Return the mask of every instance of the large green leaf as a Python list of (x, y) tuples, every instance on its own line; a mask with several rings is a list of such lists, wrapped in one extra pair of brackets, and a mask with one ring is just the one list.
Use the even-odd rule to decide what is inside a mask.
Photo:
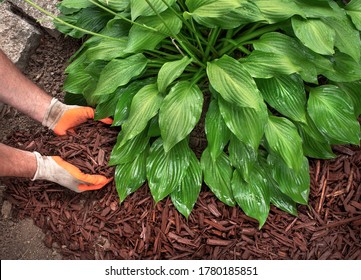
[(97, 0), (101, 3), (111, 9), (115, 11), (123, 11), (129, 8), (130, 2), (130, 0), (120, 0), (122, 1), (116, 0)]
[(80, 0), (76, 1), (72, 0), (62, 0), (59, 6), (58, 7), (61, 12), (65, 14), (69, 13), (73, 13), (81, 9), (87, 8), (95, 5), (88, 0)]
[(157, 114), (162, 102), (163, 98), (159, 93), (156, 84), (145, 85), (141, 90), (139, 90), (136, 94), (133, 99), (131, 105), (128, 119), (124, 123), (122, 128), (123, 138), (123, 144), (130, 139), (131, 139), (143, 131), (146, 127), (150, 119), (154, 117)]
[(84, 88), (88, 85), (92, 78), (90, 74), (84, 71), (79, 71), (76, 73), (77, 74), (73, 73), (68, 74), (64, 82), (63, 89), (64, 91), (76, 94), (79, 94), (84, 92)]
[(233, 104), (227, 102), (220, 98), (219, 101), (219, 106), (220, 112), (227, 126), (234, 135), (241, 141), (247, 145), (251, 146), (255, 150), (257, 150), (264, 133), (265, 124), (267, 123), (267, 109), (265, 104), (263, 102), (263, 109), (258, 111), (251, 108), (243, 107), (243, 108)]
[(263, 226), (268, 216), (270, 208), (270, 198), (269, 187), (264, 173), (258, 165), (252, 171), (252, 180), (249, 182), (244, 181), (240, 173), (237, 169), (234, 171), (231, 185), (233, 194), (235, 199), (237, 203), (246, 214), (246, 215), (251, 217), (255, 219), (259, 222), (259, 229)]
[(223, 119), (220, 113), (217, 101), (213, 99), (210, 104), (206, 115), (205, 124), (205, 131), (207, 139), (209, 152), (213, 160), (216, 160), (223, 151), (225, 147), (229, 141), (230, 136), (230, 132)]
[(91, 61), (98, 60), (104, 60), (109, 61), (115, 58), (123, 57), (127, 54), (123, 51), (126, 46), (127, 42), (127, 39), (128, 38), (124, 37), (119, 39), (122, 39), (120, 40), (104, 39), (100, 41), (97, 45), (89, 48), (86, 52), (87, 59)]
[(168, 62), (163, 65), (159, 71), (157, 79), (157, 81), (159, 92), (163, 93), (165, 92), (167, 87), (182, 74), (184, 70), (187, 66), (193, 60), (186, 56), (181, 59), (176, 61), (174, 61)]
[(301, 78), (297, 75), (285, 76), (287, 75), (281, 75), (273, 78), (267, 79), (262, 79), (256, 80), (257, 85), (267, 103), (275, 109), (280, 113), (296, 121), (305, 122), (306, 114), (306, 95), (303, 82)]
[(331, 27), (319, 19), (304, 19), (297, 17), (292, 17), (292, 26), (295, 33), (298, 38), (303, 44), (315, 52), (321, 54), (326, 55), (330, 55), (334, 54), (334, 49), (336, 34), (335, 30)]
[(147, 137), (147, 133), (148, 132), (144, 131), (139, 134), (125, 143), (126, 144), (122, 143), (123, 138), (122, 133), (118, 134), (117, 142), (113, 148), (110, 156), (109, 165), (115, 165), (128, 163), (132, 161), (149, 146), (149, 137)]
[(267, 124), (265, 128), (265, 135), (268, 144), (270, 148), (273, 152), (277, 154), (284, 160), (288, 167), (297, 171), (302, 167), (303, 161), (302, 140), (294, 124), (287, 119), (282, 117), (270, 116)]
[[(337, 12), (338, 13), (340, 8), (338, 6), (334, 1), (322, 0), (318, 1), (312, 0), (294, 0), (294, 1), (302, 10), (307, 18), (316, 18), (333, 17), (337, 16)], [(332, 4), (334, 3), (335, 5)]]
[(336, 51), (335, 55), (332, 58), (332, 67), (323, 71), (322, 74), (329, 79), (336, 82), (352, 82), (357, 81), (361, 79), (361, 60), (357, 62), (351, 57), (349, 55)]
[[(161, 18), (156, 15), (144, 17), (140, 17), (136, 20), (137, 24), (132, 26), (129, 33), (128, 45), (124, 51), (130, 53), (136, 53), (142, 50), (152, 50), (165, 38), (174, 34), (178, 34), (182, 26), (182, 21), (169, 9), (162, 13), (161, 14)], [(152, 28), (157, 31), (151, 30), (145, 26)]]
[(260, 111), (263, 101), (260, 93), (258, 90), (255, 82), (251, 76), (244, 68), (240, 62), (226, 55), (221, 58), (207, 63), (207, 75), (212, 86), (226, 101), (239, 106), (253, 108)]
[(202, 111), (203, 101), (203, 95), (198, 86), (188, 81), (181, 81), (176, 84), (165, 98), (160, 108), (159, 117), (159, 123), (162, 137), (164, 141), (164, 146), (166, 153), (175, 145), (186, 137), (192, 131), (199, 119)]
[(351, 17), (352, 21), (358, 30), (361, 30), (361, 2), (358, 0), (353, 0), (349, 2), (345, 8), (348, 15)]
[(269, 188), (270, 192), (270, 200), (273, 205), (274, 205), (278, 208), (295, 216), (297, 216), (297, 207), (296, 202), (295, 202), (288, 196), (279, 190), (278, 185), (277, 187), (275, 182), (274, 184), (271, 184)]
[[(105, 11), (101, 10), (96, 7), (89, 7), (80, 10), (80, 11), (73, 15), (58, 16), (60, 19), (76, 26), (85, 30), (95, 32), (100, 32), (106, 25), (108, 21), (112, 19), (113, 16), (109, 13)], [(74, 29), (56, 21), (54, 22), (56, 27), (62, 32), (70, 36), (76, 38), (80, 38), (86, 34), (78, 29)]]
[[(171, 6), (177, 1), (175, 0), (149, 0), (150, 5), (144, 0), (143, 1), (135, 0), (130, 0), (131, 8), (131, 17), (133, 21), (137, 19), (140, 16), (149, 16), (156, 15), (156, 13), (160, 13), (166, 10), (167, 9), (167, 5)], [(154, 7), (155, 11), (153, 9)]]
[(222, 16), (230, 11), (230, 10), (235, 9), (240, 6), (242, 2), (246, 2), (243, 0), (186, 0), (186, 4), (188, 8), (191, 15), (195, 17), (204, 17), (217, 18)]
[(291, 198), (296, 202), (302, 204), (307, 204), (310, 188), (310, 184), (309, 165), (308, 161), (306, 157), (302, 157), (302, 163), (301, 168), (297, 171), (288, 167), (288, 166), (280, 157), (273, 155), (269, 155), (268, 160), (273, 178), (276, 181), (279, 188), (282, 192)]
[(119, 98), (116, 104), (116, 106), (114, 114), (113, 126), (119, 126), (123, 124), (126, 120), (128, 118), (131, 104), (132, 100), (136, 93), (146, 85), (150, 84), (154, 81), (150, 80), (138, 80), (140, 81), (135, 81), (126, 86), (122, 87), (119, 87), (115, 92), (119, 92), (120, 97)]
[(327, 137), (333, 142), (334, 141), (344, 143), (351, 143), (357, 145), (360, 143), (360, 127), (358, 122), (355, 117), (352, 101), (349, 96), (338, 87), (330, 84), (311, 89), (308, 102), (308, 111), (310, 116), (321, 133)]
[(234, 198), (232, 193), (231, 184), (232, 174), (233, 170), (230, 164), (229, 158), (225, 153), (221, 153), (219, 157), (215, 160), (213, 160), (208, 149), (203, 151), (201, 159), (201, 164), (204, 176), (204, 181), (211, 190), (219, 200), (226, 204), (230, 206), (234, 206), (235, 204)]
[(252, 77), (257, 78), (269, 78), (283, 74), (287, 75), (295, 73), (302, 71), (302, 67), (293, 63), (288, 57), (282, 54), (266, 52), (255, 50), (246, 58), (242, 58), (239, 60), (246, 70), (250, 73)]
[(360, 62), (361, 52), (361, 44), (360, 35), (359, 31), (355, 29), (350, 19), (346, 15), (342, 17), (340, 16), (336, 18), (325, 18), (322, 20), (334, 30), (336, 34), (335, 41), (335, 46), (342, 52), (347, 54), (353, 58), (356, 62)]
[(190, 214), (195, 204), (201, 189), (202, 181), (202, 171), (201, 166), (197, 158), (194, 153), (190, 150), (189, 162), (189, 166), (186, 171), (183, 179), (177, 189), (171, 193), (171, 198), (173, 203), (177, 210), (181, 213), (187, 218)]
[(324, 137), (316, 138), (312, 136), (312, 131), (310, 134), (310, 130), (309, 127), (303, 124), (299, 126), (299, 133), (302, 139), (302, 143), (303, 151), (304, 155), (308, 157), (320, 159), (331, 159), (335, 157), (335, 155), (332, 151), (332, 148), (329, 143), (325, 140), (324, 141)]
[(248, 145), (247, 145), (242, 142), (236, 137), (233, 134), (230, 139), (229, 148), (228, 146), (229, 156), (230, 160), (233, 166), (238, 169), (244, 180), (248, 182), (253, 179), (250, 177), (254, 165), (257, 161), (257, 150)]
[(337, 84), (352, 100), (356, 117), (358, 117), (361, 113), (361, 81), (355, 81), (357, 82), (343, 83), (337, 83)]
[[(199, 16), (195, 14), (192, 14), (192, 17), (201, 25), (211, 28), (215, 28), (219, 27), (223, 29), (232, 29), (238, 27), (243, 24), (266, 20), (263, 16), (256, 5), (257, 4), (251, 3), (253, 2), (241, 1), (240, 6), (234, 9), (223, 11), (221, 16), (213, 17), (215, 16), (209, 17), (206, 12), (204, 16)], [(221, 13), (220, 8), (214, 13)]]
[(190, 164), (190, 154), (188, 145), (186, 141), (182, 141), (175, 146), (166, 154), (163, 147), (163, 141), (159, 138), (152, 144), (147, 161), (147, 176), (150, 190), (155, 201), (158, 202), (176, 190), (177, 190), (185, 175)]
[(305, 81), (314, 83), (318, 83), (317, 75), (321, 70), (328, 69), (332, 68), (331, 62), (327, 59), (309, 49), (295, 39), (287, 35), (276, 32), (269, 32), (262, 36), (259, 40), (255, 41), (253, 45), (255, 49), (261, 51), (265, 52), (278, 54), (285, 57), (297, 68), (297, 67), (302, 69), (298, 72)]
[(135, 54), (135, 55), (122, 59), (114, 59), (109, 62), (104, 68), (100, 75), (99, 79), (94, 95), (100, 95), (109, 94), (113, 92), (120, 86), (126, 85), (131, 79), (139, 75), (143, 71), (147, 64), (147, 60), (143, 54)]
[(261, 12), (267, 20), (269, 23), (273, 23), (283, 21), (297, 14), (298, 15), (305, 16), (303, 11), (300, 7), (295, 4), (293, 0), (271, 0), (273, 1), (265, 0), (256, 0), (255, 2)]
[(146, 179), (146, 165), (147, 149), (141, 153), (141, 154), (137, 155), (133, 161), (123, 164), (117, 165), (115, 172), (115, 176), (116, 188), (121, 202), (130, 194), (134, 192), (143, 185)]

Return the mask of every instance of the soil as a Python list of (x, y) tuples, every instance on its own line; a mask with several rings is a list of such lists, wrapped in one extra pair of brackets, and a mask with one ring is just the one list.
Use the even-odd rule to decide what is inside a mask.
[[(360, 148), (351, 146), (335, 146), (336, 160), (310, 160), (311, 190), (308, 206), (299, 206), (297, 218), (272, 206), (267, 223), (259, 231), (257, 222), (245, 215), (239, 207), (229, 207), (217, 200), (207, 187), (203, 186), (200, 196), (188, 220), (176, 211), (169, 198), (155, 204), (146, 184), (120, 204), (114, 182), (98, 191), (76, 194), (49, 182), (14, 179), (2, 179), (3, 195), (0, 240), (1, 259), (213, 259), (295, 259), (299, 260), (316, 259), (361, 259), (361, 152)], [(44, 154), (57, 154), (87, 172), (114, 176), (114, 168), (106, 165), (118, 131), (100, 123), (89, 122), (79, 127), (75, 133), (62, 137), (58, 137), (36, 124), (16, 114), (17, 119), (11, 122), (9, 113), (0, 123), (0, 127), (4, 128), (0, 139), (16, 147), (29, 150), (36, 150)], [(54, 96), (63, 97), (61, 87), (64, 77), (63, 72), (67, 59), (78, 47), (77, 43), (69, 39), (57, 41), (45, 35), (41, 46), (34, 55), (27, 71), (28, 76)], [(204, 145), (203, 140), (194, 140), (195, 146)]]

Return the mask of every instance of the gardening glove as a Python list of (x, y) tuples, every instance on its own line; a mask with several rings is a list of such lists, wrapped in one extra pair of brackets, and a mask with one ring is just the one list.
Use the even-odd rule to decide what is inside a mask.
[(42, 156), (37, 152), (32, 152), (35, 154), (37, 162), (37, 168), (36, 172), (34, 176), (31, 180), (45, 180), (53, 182), (68, 188), (71, 190), (79, 193), (80, 192), (92, 190), (97, 190), (103, 187), (110, 182), (112, 178), (109, 179), (104, 176), (100, 175), (93, 175), (85, 174), (82, 172), (75, 166), (65, 161), (58, 156)]
[[(67, 131), (85, 122), (89, 119), (94, 119), (95, 110), (93, 108), (73, 105), (68, 105), (64, 104), (55, 98), (53, 98), (43, 118), (42, 125), (48, 127), (52, 130), (58, 135), (65, 135)], [(112, 119), (108, 118), (100, 120), (100, 121), (106, 124), (112, 124)]]

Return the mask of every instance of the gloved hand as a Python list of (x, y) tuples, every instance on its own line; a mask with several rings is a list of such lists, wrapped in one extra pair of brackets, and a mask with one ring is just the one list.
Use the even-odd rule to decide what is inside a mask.
[[(43, 119), (42, 124), (43, 125), (48, 127), (52, 130), (58, 135), (65, 135), (68, 130), (73, 128), (85, 122), (89, 119), (94, 119), (94, 109), (90, 107), (85, 107), (73, 105), (68, 105), (64, 104), (55, 98), (53, 98)], [(100, 120), (100, 121), (107, 124), (111, 124), (113, 119), (107, 118)]]
[(109, 179), (104, 176), (100, 175), (93, 175), (85, 174), (82, 172), (75, 166), (65, 161), (58, 156), (42, 156), (37, 152), (32, 152), (35, 154), (37, 162), (37, 170), (32, 180), (38, 180), (40, 179), (49, 181), (54, 182), (76, 192), (81, 192), (91, 190), (97, 190), (103, 187), (110, 182), (112, 178)]

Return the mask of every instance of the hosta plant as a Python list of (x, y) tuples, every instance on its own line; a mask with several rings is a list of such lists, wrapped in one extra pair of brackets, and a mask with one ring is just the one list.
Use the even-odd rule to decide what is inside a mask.
[[(111, 116), (114, 120), (113, 126), (121, 126), (117, 142), (111, 154), (110, 165), (116, 165), (115, 176), (116, 187), (121, 201), (147, 182), (156, 203), (169, 195), (175, 207), (187, 218), (190, 214), (204, 182), (219, 200), (230, 206), (238, 206), (249, 216), (258, 220), (260, 227), (265, 223), (272, 204), (289, 213), (297, 214), (296, 204), (307, 204), (310, 189), (309, 158), (329, 159), (335, 156), (331, 149), (334, 144), (360, 144), (360, 129), (357, 117), (361, 111), (361, 65), (360, 60), (361, 0), (343, 1), (311, 0), (174, 0), (63, 0), (59, 7), (62, 15), (55, 19), (58, 29), (70, 36), (84, 39), (84, 43), (66, 70), (67, 76), (64, 87), (69, 101), (82, 100), (95, 107), (97, 119)], [(189, 146), (189, 136), (199, 122), (203, 122), (208, 145), (199, 158)]]

